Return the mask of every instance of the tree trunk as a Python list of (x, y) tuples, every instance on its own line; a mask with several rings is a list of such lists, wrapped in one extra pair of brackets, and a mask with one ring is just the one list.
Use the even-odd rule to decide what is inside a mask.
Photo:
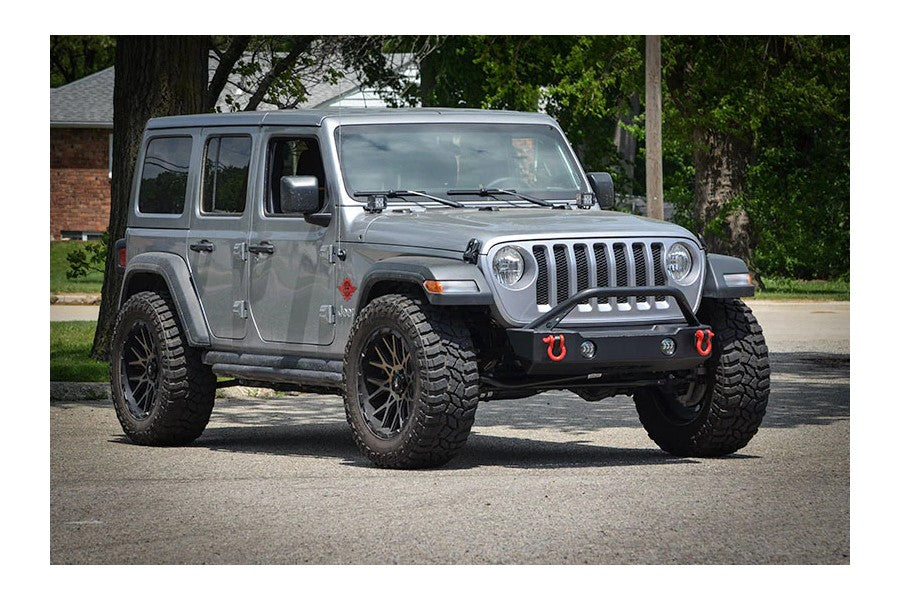
[(696, 174), (694, 197), (694, 210), (709, 251), (739, 257), (750, 265), (751, 232), (749, 218), (744, 206), (748, 166), (751, 148), (749, 143), (730, 135), (697, 128), (693, 131), (694, 163)]
[(116, 258), (113, 251), (114, 241), (124, 237), (136, 158), (146, 122), (151, 117), (202, 112), (208, 77), (209, 38), (203, 36), (119, 36), (116, 45), (114, 95), (113, 157), (110, 219), (108, 228), (110, 245), (107, 257), (98, 322), (91, 354), (95, 359), (106, 360), (109, 354), (109, 347), (122, 281), (116, 270)]
[(622, 187), (623, 191), (628, 194), (634, 194), (634, 169), (637, 150), (637, 140), (624, 126), (632, 125), (636, 116), (640, 113), (640, 99), (638, 93), (632, 93), (629, 97), (629, 112), (617, 122), (614, 137), (614, 143), (620, 157), (620, 171), (625, 177), (625, 181)]

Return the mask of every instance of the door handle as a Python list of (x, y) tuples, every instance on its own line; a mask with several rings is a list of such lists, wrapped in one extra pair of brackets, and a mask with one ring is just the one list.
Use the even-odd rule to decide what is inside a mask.
[(210, 252), (214, 251), (215, 247), (213, 243), (208, 240), (204, 239), (197, 243), (190, 244), (189, 248), (193, 251), (198, 252)]
[(249, 252), (257, 254), (274, 254), (275, 248), (272, 244), (266, 241), (264, 241), (257, 244), (250, 244), (248, 248)]

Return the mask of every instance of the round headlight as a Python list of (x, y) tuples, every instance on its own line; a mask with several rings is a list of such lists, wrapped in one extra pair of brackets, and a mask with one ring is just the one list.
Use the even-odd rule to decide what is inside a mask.
[(495, 255), (492, 262), (493, 272), (499, 283), (507, 287), (515, 285), (522, 277), (524, 273), (524, 260), (522, 255), (518, 250), (511, 246), (507, 246), (499, 250)]
[(681, 243), (674, 243), (667, 251), (665, 260), (666, 268), (670, 278), (677, 283), (680, 283), (686, 279), (690, 273), (692, 268), (693, 262), (691, 254), (687, 247)]

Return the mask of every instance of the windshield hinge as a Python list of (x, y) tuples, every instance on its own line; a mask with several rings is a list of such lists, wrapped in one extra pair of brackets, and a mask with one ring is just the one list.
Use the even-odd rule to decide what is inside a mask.
[(481, 242), (475, 238), (470, 239), (466, 248), (463, 254), (463, 260), (468, 263), (477, 264), (478, 256), (481, 246)]

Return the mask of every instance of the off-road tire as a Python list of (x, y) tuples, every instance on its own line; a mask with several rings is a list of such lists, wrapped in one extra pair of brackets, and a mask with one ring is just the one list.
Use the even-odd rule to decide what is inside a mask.
[[(354, 440), (360, 449), (375, 465), (385, 468), (407, 469), (436, 467), (447, 463), (463, 448), (472, 427), (478, 402), (478, 371), (470, 333), (464, 322), (450, 312), (437, 310), (420, 300), (403, 295), (393, 294), (376, 298), (361, 311), (350, 332), (344, 360), (344, 406)], [(410, 417), (394, 438), (386, 439), (376, 436), (367, 424), (360, 402), (359, 377), (363, 346), (373, 333), (388, 328), (400, 335), (407, 344), (418, 387), (410, 392), (411, 400)]]
[[(112, 397), (117, 416), (127, 438), (140, 445), (164, 446), (187, 444), (199, 437), (208, 423), (215, 399), (216, 379), (210, 367), (202, 363), (198, 350), (189, 346), (171, 301), (165, 293), (141, 292), (129, 297), (118, 313), (113, 332), (110, 355), (110, 376)], [(143, 321), (154, 336), (159, 353), (155, 398), (147, 416), (137, 419), (128, 408), (123, 390), (120, 366), (125, 338), (137, 321)]]
[(640, 420), (649, 436), (662, 450), (678, 456), (693, 457), (721, 456), (733, 453), (747, 445), (757, 432), (766, 410), (769, 394), (769, 365), (768, 352), (760, 325), (748, 307), (739, 299), (704, 299), (698, 313), (699, 321), (709, 325), (714, 333), (712, 355), (706, 363), (705, 388), (693, 418), (679, 420), (667, 407), (676, 401), (658, 389), (646, 389), (636, 392), (634, 398)]

